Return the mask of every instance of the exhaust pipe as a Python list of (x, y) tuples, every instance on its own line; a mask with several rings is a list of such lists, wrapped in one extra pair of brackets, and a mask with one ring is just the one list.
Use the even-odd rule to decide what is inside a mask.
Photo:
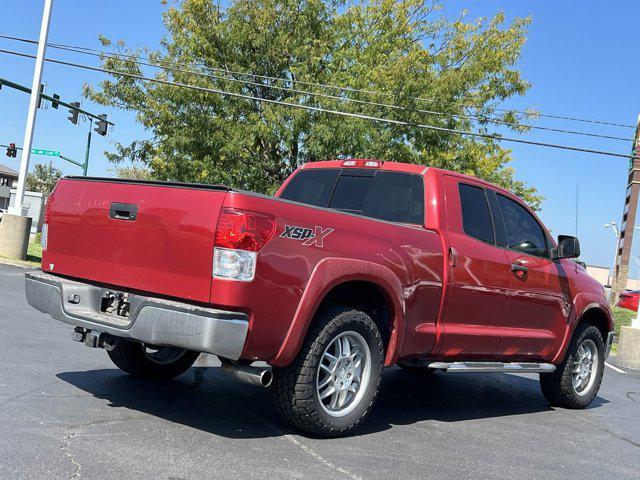
[(268, 387), (271, 385), (273, 378), (273, 374), (270, 367), (257, 367), (235, 363), (223, 362), (222, 365), (222, 370), (226, 373), (233, 376), (237, 379), (243, 382), (252, 384), (263, 387)]

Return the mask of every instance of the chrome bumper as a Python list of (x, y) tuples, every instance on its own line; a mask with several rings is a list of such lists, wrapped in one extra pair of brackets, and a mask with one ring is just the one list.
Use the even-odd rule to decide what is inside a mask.
[(248, 330), (248, 318), (245, 314), (202, 307), (174, 301), (133, 294), (129, 294), (130, 314), (127, 318), (101, 312), (101, 304), (104, 294), (112, 290), (107, 288), (70, 280), (41, 272), (27, 272), (25, 276), (25, 290), (27, 299), (30, 305), (60, 321), (92, 330), (139, 341), (158, 346), (174, 346), (216, 355), (236, 361), (240, 356), (244, 346)]
[(607, 336), (605, 354), (605, 359), (609, 356), (614, 338), (614, 331), (610, 331)]

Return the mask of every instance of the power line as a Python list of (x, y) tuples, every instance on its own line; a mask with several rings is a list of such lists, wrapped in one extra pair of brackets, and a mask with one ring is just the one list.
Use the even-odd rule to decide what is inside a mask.
[[(457, 118), (475, 119), (480, 121), (514, 127), (522, 127), (568, 134), (594, 137), (622, 141), (632, 141), (632, 139), (613, 136), (548, 127), (529, 125), (514, 122), (510, 122), (483, 115), (462, 115), (436, 111), (418, 109), (417, 112), (435, 115), (442, 115)], [(393, 94), (349, 87), (345, 87), (305, 81), (243, 72), (233, 71), (220, 68), (202, 66), (207, 70), (220, 72), (226, 75), (237, 75), (287, 83), (305, 85), (328, 89), (334, 89), (344, 92), (383, 96), (395, 98)], [(177, 68), (160, 65), (156, 63), (148, 64), (153, 60), (143, 57), (138, 57), (143, 61), (131, 59), (131, 55), (122, 54), (117, 52), (108, 52), (88, 47), (65, 44), (47, 43), (50, 47), (79, 53), (97, 56), (105, 56), (111, 58), (118, 57), (122, 60), (148, 66), (191, 73), (199, 75), (215, 77), (215, 76), (192, 70), (182, 70)], [(557, 115), (537, 113), (536, 116), (550, 118), (635, 129), (634, 125), (623, 124), (605, 121)], [(358, 103), (367, 103), (388, 108), (406, 108), (396, 105), (392, 105), (321, 94), (301, 91), (288, 87), (277, 87), (272, 85), (256, 84), (265, 88), (286, 89), (290, 91), (331, 98)], [(34, 44), (38, 44), (36, 40), (0, 34), (0, 38)], [(510, 109), (492, 108), (496, 111), (520, 113), (526, 115), (531, 115), (531, 112)], [(418, 97), (413, 100), (424, 101), (432, 101), (432, 99)], [(460, 105), (478, 110), (479, 108), (473, 105)], [(242, 81), (234, 78), (224, 78), (230, 81)]]
[[(298, 104), (277, 100), (256, 97), (249, 95), (176, 82), (113, 70), (49, 58), (44, 58), (47, 62), (119, 76), (184, 88), (226, 96), (291, 107), (305, 110), (385, 123), (454, 134), (530, 145), (588, 153), (630, 159), (635, 159), (640, 157), (612, 152), (589, 149), (579, 147), (556, 144), (506, 137), (478, 132), (471, 132), (424, 124), (416, 124), (404, 121), (384, 118), (305, 105)], [(0, 53), (8, 54), (33, 59), (35, 55), (0, 49)]]
[(77, 47), (48, 44), (53, 48), (89, 55), (101, 58), (105, 57), (139, 65), (197, 75), (215, 79), (242, 83), (242, 84), (283, 91), (352, 103), (369, 105), (405, 111), (410, 111), (432, 115), (483, 121), (490, 123), (514, 127), (522, 127), (537, 130), (606, 139), (627, 142), (631, 142), (632, 138), (621, 137), (563, 129), (533, 125), (529, 125), (501, 120), (491, 117), (479, 115), (469, 115), (455, 114), (431, 110), (409, 108), (392, 104), (382, 103), (301, 90), (290, 87), (283, 87), (212, 74), (199, 71), (168, 66), (156, 63), (148, 63), (152, 60), (141, 56), (136, 61), (132, 58), (119, 58), (126, 55), (105, 52), (97, 53), (90, 51), (84, 51), (86, 47)]

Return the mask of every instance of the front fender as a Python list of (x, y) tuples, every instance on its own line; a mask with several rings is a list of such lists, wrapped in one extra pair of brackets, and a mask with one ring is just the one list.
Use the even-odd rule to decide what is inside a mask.
[(291, 363), (299, 352), (310, 325), (322, 301), (331, 290), (338, 285), (351, 281), (366, 281), (376, 285), (386, 293), (392, 305), (392, 327), (384, 365), (391, 365), (396, 362), (400, 345), (403, 339), (405, 306), (402, 284), (396, 275), (387, 267), (367, 261), (332, 257), (323, 259), (315, 266), (299, 303), (291, 324), (283, 342), (277, 354), (269, 363), (277, 367), (285, 366)]
[(608, 332), (614, 329), (613, 315), (610, 307), (604, 296), (586, 292), (580, 292), (574, 298), (574, 308), (568, 320), (568, 324), (566, 329), (564, 338), (560, 349), (552, 361), (555, 364), (561, 362), (564, 357), (576, 327), (583, 316), (591, 310), (596, 309), (606, 316)]

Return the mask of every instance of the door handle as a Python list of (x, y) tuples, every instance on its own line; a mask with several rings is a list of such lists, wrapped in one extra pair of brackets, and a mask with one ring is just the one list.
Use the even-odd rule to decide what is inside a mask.
[(117, 203), (115, 202), (110, 204), (109, 214), (110, 218), (122, 220), (136, 221), (138, 210), (138, 205), (133, 204)]
[(528, 268), (525, 266), (521, 265), (517, 263), (512, 263), (511, 266), (511, 271), (518, 273), (519, 272), (526, 273), (528, 272)]

